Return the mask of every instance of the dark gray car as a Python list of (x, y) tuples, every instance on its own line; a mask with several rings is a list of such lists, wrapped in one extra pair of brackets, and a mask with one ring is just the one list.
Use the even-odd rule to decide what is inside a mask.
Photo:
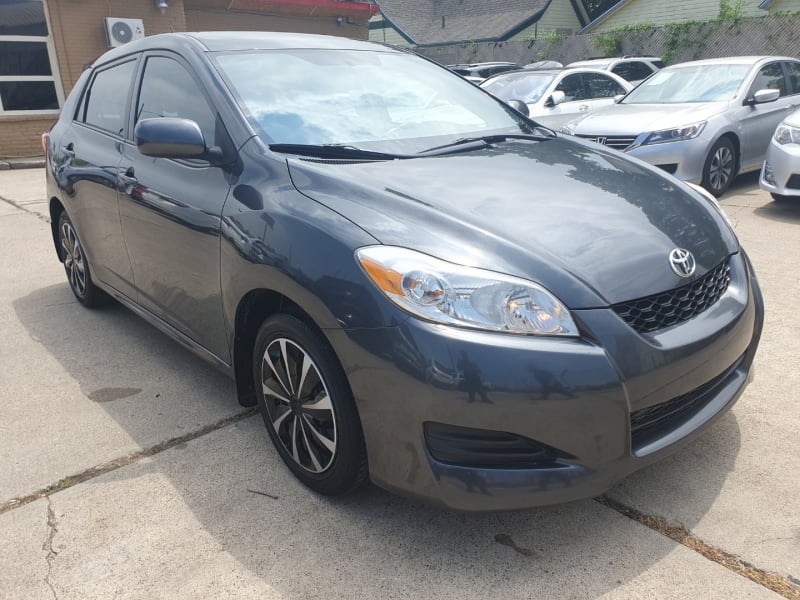
[(285, 464), (308, 486), (324, 494), (341, 494), (370, 479), (384, 488), (455, 508), (469, 510), (512, 509), (589, 497), (693, 439), (736, 402), (748, 380), (761, 329), (764, 308), (752, 267), (716, 203), (658, 170), (598, 146), (544, 129), (458, 76), (424, 59), (378, 45), (329, 37), (286, 34), (203, 33), (154, 36), (108, 52), (83, 74), (46, 140), (48, 188), (55, 246), (78, 302), (94, 307), (110, 296), (236, 379), (241, 404), (259, 404), (270, 438)]

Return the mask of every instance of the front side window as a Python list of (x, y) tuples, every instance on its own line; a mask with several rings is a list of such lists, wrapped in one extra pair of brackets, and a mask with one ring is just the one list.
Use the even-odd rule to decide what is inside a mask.
[(555, 90), (564, 92), (565, 96), (564, 102), (577, 101), (586, 99), (586, 95), (584, 89), (582, 75), (580, 74), (567, 75), (557, 86)]
[(98, 71), (95, 75), (83, 99), (83, 106), (79, 120), (85, 123), (116, 135), (122, 136), (125, 132), (128, 118), (127, 103), (136, 65), (136, 60), (132, 60)]
[(751, 87), (750, 94), (750, 98), (757, 91), (764, 89), (776, 89), (780, 90), (780, 96), (785, 96), (787, 92), (783, 70), (780, 62), (775, 62), (766, 65), (760, 69)]
[(614, 97), (621, 94), (625, 94), (626, 90), (616, 81), (609, 76), (597, 73), (584, 73), (583, 78), (587, 94), (590, 99)]
[(400, 52), (370, 52), (347, 50), (281, 49), (277, 50), (221, 53), (216, 55), (216, 62), (244, 111), (269, 143), (324, 145), (329, 144), (356, 144), (380, 151), (413, 152), (434, 145), (438, 139), (486, 134), (501, 131), (518, 131), (530, 127), (510, 109), (455, 74), (418, 57)]
[(0, 0), (0, 114), (30, 114), (57, 112), (61, 104), (61, 95), (54, 50), (45, 15), (45, 7), (42, 0)]
[(136, 110), (136, 120), (163, 117), (183, 118), (193, 120), (199, 125), (208, 146), (216, 145), (216, 117), (209, 107), (199, 86), (184, 66), (170, 58), (156, 56), (147, 58)]

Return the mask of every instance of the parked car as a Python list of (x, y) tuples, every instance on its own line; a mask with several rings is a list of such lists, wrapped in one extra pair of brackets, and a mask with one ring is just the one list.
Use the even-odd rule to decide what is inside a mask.
[(632, 85), (612, 73), (591, 69), (577, 69), (561, 70), (527, 70), (507, 72), (490, 78), (480, 84), (482, 88), (504, 101), (518, 100), (526, 104), (529, 116), (536, 121), (549, 127), (556, 128), (580, 114), (585, 114), (614, 103), (616, 97), (625, 94), (632, 89)]
[[(762, 167), (759, 183), (761, 188), (769, 191), (775, 200), (782, 201), (791, 199), (800, 200), (800, 110), (794, 112), (783, 121), (777, 128), (768, 147), (766, 158)], [(800, 76), (794, 82), (800, 85)]]
[(685, 181), (701, 182), (702, 186), (717, 197), (726, 191), (737, 174), (759, 169), (764, 159), (770, 138), (787, 111), (800, 106), (800, 60), (787, 57), (733, 57), (690, 62), (664, 68), (637, 87), (618, 103), (566, 124), (561, 130), (607, 145), (653, 164)]
[(751, 264), (715, 201), (659, 171), (611, 150), (542, 128), (444, 68), (407, 52), (344, 38), (294, 34), (221, 32), (153, 35), (109, 51), (81, 75), (45, 141), (53, 241), (74, 296), (88, 308), (110, 296), (235, 379), (241, 404), (257, 404), (278, 455), (303, 483), (322, 494), (341, 494), (369, 479), (390, 490), (463, 510), (511, 509), (595, 496), (619, 479), (688, 443), (731, 407), (746, 386), (761, 332), (763, 305)]
[(475, 83), (479, 83), (487, 78), (500, 73), (513, 70), (517, 70), (521, 68), (519, 64), (508, 62), (485, 62), (483, 63), (462, 64), (448, 65), (447, 68)]
[(569, 67), (583, 67), (607, 70), (619, 76), (634, 85), (639, 83), (660, 69), (664, 67), (664, 63), (659, 57), (649, 56), (624, 56), (616, 58), (599, 58), (576, 61), (567, 65)]

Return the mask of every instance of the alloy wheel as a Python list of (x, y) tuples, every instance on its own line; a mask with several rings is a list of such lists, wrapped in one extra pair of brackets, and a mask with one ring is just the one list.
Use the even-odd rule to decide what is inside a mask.
[(709, 167), (708, 178), (710, 185), (716, 190), (722, 190), (726, 188), (733, 174), (735, 160), (732, 150), (726, 145), (722, 145), (717, 148), (712, 157), (711, 162)]
[(277, 338), (270, 342), (263, 355), (261, 369), (261, 383), (269, 420), (280, 442), (296, 464), (312, 473), (321, 473), (330, 467), (336, 455), (337, 439), (336, 418), (327, 385), (323, 378), (317, 365), (308, 353), (291, 339)]
[(87, 283), (86, 263), (84, 254), (76, 233), (68, 220), (61, 224), (61, 245), (63, 253), (63, 262), (67, 274), (68, 280), (76, 295), (82, 297), (86, 295)]

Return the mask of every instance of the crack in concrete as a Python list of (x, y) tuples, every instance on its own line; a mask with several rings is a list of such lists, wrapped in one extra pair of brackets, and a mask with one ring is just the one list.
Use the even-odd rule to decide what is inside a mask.
[(682, 525), (670, 523), (664, 518), (647, 514), (604, 495), (596, 498), (595, 501), (694, 551), (707, 559), (720, 565), (735, 573), (752, 581), (790, 600), (800, 600), (800, 588), (795, 585), (792, 578), (757, 567), (732, 553), (724, 550), (706, 542), (692, 533)]
[(19, 508), (36, 500), (64, 490), (86, 481), (136, 462), (143, 458), (152, 456), (187, 442), (208, 434), (257, 414), (258, 409), (253, 407), (184, 435), (172, 438), (147, 448), (92, 467), (81, 472), (64, 478), (46, 487), (25, 496), (12, 498), (0, 504), (0, 514)]
[(47, 500), (47, 517), (48, 535), (41, 549), (46, 552), (47, 572), (44, 579), (52, 594), (54, 599), (58, 600), (58, 596), (53, 585), (51, 578), (52, 574), (53, 563), (58, 553), (53, 549), (53, 544), (55, 536), (58, 531), (56, 518), (51, 499), (48, 495)]
[(26, 213), (34, 216), (46, 223), (51, 224), (51, 219), (42, 215), (31, 210), (28, 210), (25, 206), (4, 197), (0, 196), (0, 201), (3, 201), (16, 208)]

